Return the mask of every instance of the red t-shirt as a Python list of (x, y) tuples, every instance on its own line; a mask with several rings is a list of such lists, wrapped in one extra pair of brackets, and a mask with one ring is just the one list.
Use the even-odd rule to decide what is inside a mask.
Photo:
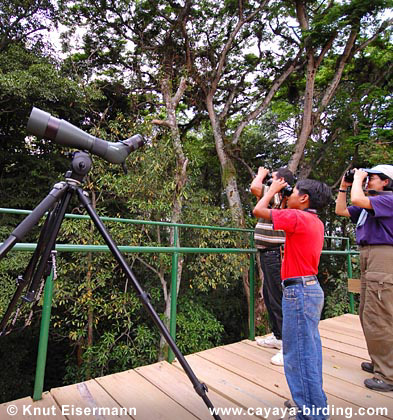
[(304, 276), (317, 274), (320, 257), (324, 241), (324, 225), (315, 213), (294, 209), (285, 209), (281, 210), (271, 210), (272, 218), (274, 229), (283, 229), (286, 233), (286, 238), (284, 252), (284, 257), (281, 268), (281, 276), (282, 280), (292, 277)]

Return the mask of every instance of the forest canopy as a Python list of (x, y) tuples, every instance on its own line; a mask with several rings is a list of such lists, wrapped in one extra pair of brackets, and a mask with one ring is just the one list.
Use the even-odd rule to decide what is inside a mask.
[[(2, 208), (34, 209), (56, 183), (63, 180), (70, 163), (70, 148), (27, 134), (26, 125), (33, 106), (71, 123), (91, 135), (114, 143), (140, 132), (147, 140), (145, 147), (130, 154), (127, 160), (128, 173), (122, 167), (93, 155), (93, 167), (83, 185), (99, 215), (117, 218), (250, 229), (256, 224), (251, 212), (256, 203), (248, 188), (260, 165), (272, 169), (287, 165), (300, 179), (308, 177), (326, 182), (335, 192), (346, 169), (393, 162), (393, 83), (392, 0), (290, 1), (248, 0), (217, 2), (209, 0), (154, 1), (30, 0), (0, 1), (0, 188)], [(167, 356), (168, 348), (113, 258), (105, 253), (62, 253), (58, 255), (45, 389), (151, 363)], [(249, 265), (248, 255), (224, 254), (179, 254), (177, 265), (178, 324), (176, 340), (182, 352), (189, 353), (244, 338), (248, 336)], [(107, 227), (119, 245), (245, 248), (250, 247), (250, 233), (184, 228), (177, 238), (173, 229), (163, 226), (107, 222)], [(0, 401), (7, 401), (31, 394), (42, 301), (35, 304), (31, 326), (1, 338)], [(169, 326), (172, 256), (166, 253), (133, 253), (126, 257), (165, 323)], [(346, 258), (322, 256), (319, 275), (326, 295), (324, 317), (335, 316), (348, 310)], [(0, 261), (0, 317), (4, 314), (15, 289), (15, 280), (24, 270), (31, 255), (14, 251)], [(65, 219), (58, 236), (59, 243), (102, 244), (102, 239), (87, 219)], [(328, 236), (353, 238), (353, 227), (345, 220), (334, 215), (334, 202), (321, 214)], [(267, 333), (266, 313), (260, 291), (261, 277), (257, 268), (256, 312), (257, 334)], [(0, 242), (4, 241), (22, 218), (8, 213), (0, 215)], [(66, 212), (78, 215), (84, 213), (75, 197)], [(326, 249), (343, 249), (346, 241), (326, 240)], [(23, 325), (32, 308), (24, 304), (18, 324)], [(42, 222), (24, 240), (35, 243)]]

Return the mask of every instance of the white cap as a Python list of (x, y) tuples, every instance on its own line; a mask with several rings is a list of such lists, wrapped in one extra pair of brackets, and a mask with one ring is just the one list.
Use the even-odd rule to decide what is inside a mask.
[(387, 165), (381, 164), (383, 165), (378, 165), (370, 169), (362, 169), (366, 172), (371, 173), (378, 174), (378, 173), (386, 175), (388, 177), (393, 180), (393, 165)]

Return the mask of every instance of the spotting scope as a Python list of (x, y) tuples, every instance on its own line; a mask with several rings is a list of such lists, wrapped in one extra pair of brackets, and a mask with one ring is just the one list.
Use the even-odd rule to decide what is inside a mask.
[(111, 163), (115, 163), (124, 164), (125, 160), (131, 152), (142, 146), (145, 142), (143, 137), (139, 133), (125, 140), (121, 140), (116, 143), (107, 141), (93, 136), (87, 133), (64, 120), (53, 117), (48, 113), (37, 108), (33, 107), (27, 125), (27, 132), (41, 138), (52, 140), (58, 144), (82, 150), (86, 150), (102, 158)]

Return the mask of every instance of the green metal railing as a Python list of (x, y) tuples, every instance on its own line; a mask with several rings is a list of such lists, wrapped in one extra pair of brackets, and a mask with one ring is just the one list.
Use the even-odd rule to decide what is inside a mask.
[[(349, 237), (343, 237), (325, 236), (325, 239), (331, 238), (332, 239), (344, 240), (346, 243), (346, 247), (345, 251), (339, 250), (323, 250), (321, 254), (340, 255), (346, 255), (347, 259), (347, 271), (348, 279), (351, 279), (353, 275), (351, 256), (354, 255), (359, 255), (359, 251), (351, 250), (350, 241)], [(353, 314), (355, 313), (355, 307), (354, 294), (351, 292), (349, 292), (349, 305), (350, 313)]]
[(52, 304), (53, 286), (53, 268), (48, 276), (45, 284), (43, 306), (40, 329), (40, 333), (36, 368), (34, 389), (33, 394), (33, 400), (36, 401), (42, 399), (42, 395), (44, 384), (44, 380), (46, 364), (47, 353), (49, 333), (50, 321)]
[[(249, 274), (250, 278), (250, 295), (249, 312), (250, 316), (249, 323), (249, 340), (255, 340), (255, 304), (254, 300), (255, 278), (254, 264), (256, 251), (253, 246), (253, 229), (243, 229), (226, 227), (171, 223), (107, 217), (99, 217), (103, 221), (110, 221), (124, 223), (146, 225), (153, 225), (169, 227), (174, 229), (174, 247), (118, 246), (120, 252), (131, 253), (141, 252), (146, 253), (172, 253), (172, 263), (170, 293), (171, 299), (169, 329), (171, 337), (176, 341), (177, 290), (178, 264), (179, 254), (194, 253), (219, 253), (250, 254)], [(178, 246), (179, 242), (179, 235), (178, 228), (186, 228), (203, 229), (234, 232), (244, 232), (250, 236), (250, 248), (195, 248)], [(43, 310), (42, 314), (35, 383), (33, 398), (35, 400), (41, 399), (43, 389), (50, 319), (52, 300), (53, 274), (47, 277), (44, 293)], [(80, 245), (56, 244), (56, 251), (63, 252), (111, 252), (106, 245)], [(11, 251), (34, 251), (37, 245), (33, 243), (17, 243)], [(0, 208), (0, 213), (23, 215), (31, 214), (30, 210), (23, 210)], [(65, 218), (90, 220), (89, 216), (66, 214)], [(167, 361), (172, 362), (174, 358), (173, 350), (169, 349)]]
[[(119, 246), (120, 251), (127, 253), (143, 252), (150, 253), (172, 253), (171, 283), (170, 290), (171, 301), (169, 327), (171, 337), (176, 340), (177, 291), (178, 263), (179, 254), (192, 253), (225, 253), (250, 254), (249, 267), (250, 290), (249, 309), (249, 340), (255, 340), (255, 255), (257, 251), (254, 247), (254, 229), (245, 229), (225, 227), (184, 224), (106, 217), (100, 217), (102, 221), (110, 221), (133, 224), (166, 226), (174, 229), (174, 247), (168, 247)], [(179, 242), (179, 228), (189, 228), (239, 232), (243, 232), (249, 235), (250, 248), (195, 248), (178, 246)], [(33, 400), (41, 399), (43, 389), (51, 310), (53, 283), (53, 272), (48, 277), (45, 285), (42, 315)], [(56, 251), (63, 252), (111, 252), (106, 245), (80, 245), (56, 244)], [(322, 254), (347, 255), (347, 263), (348, 277), (352, 278), (351, 254), (357, 254), (356, 250), (351, 252), (349, 238), (345, 237), (324, 237), (346, 241), (346, 251), (323, 250)], [(37, 244), (27, 243), (18, 243), (11, 250), (16, 251), (34, 251)], [(0, 208), (0, 213), (25, 215), (32, 211)], [(65, 218), (78, 219), (90, 219), (89, 216), (66, 214)], [(350, 311), (354, 314), (354, 303), (353, 294), (350, 292)], [(168, 359), (169, 363), (174, 360), (174, 354), (169, 348)]]

